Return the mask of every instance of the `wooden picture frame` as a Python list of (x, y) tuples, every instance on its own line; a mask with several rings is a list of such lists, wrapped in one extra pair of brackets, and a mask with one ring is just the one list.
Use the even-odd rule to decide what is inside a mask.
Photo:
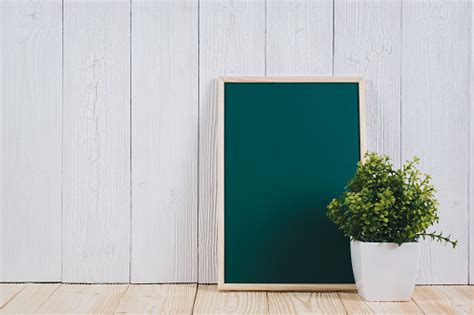
[(216, 80), (217, 86), (217, 193), (216, 206), (217, 204), (218, 226), (218, 290), (223, 291), (241, 290), (254, 291), (339, 291), (356, 290), (355, 284), (302, 284), (247, 283), (225, 283), (225, 256), (224, 245), (225, 247), (224, 232), (225, 227), (224, 220), (224, 136), (224, 87), (225, 83), (316, 83), (357, 83), (359, 88), (359, 105), (360, 159), (363, 163), (366, 150), (365, 127), (365, 80), (361, 77), (247, 77), (220, 77)]

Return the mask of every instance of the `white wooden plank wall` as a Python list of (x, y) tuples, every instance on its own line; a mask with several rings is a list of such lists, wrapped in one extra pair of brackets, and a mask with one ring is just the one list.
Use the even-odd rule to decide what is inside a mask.
[(365, 1), (341, 0), (335, 2), (334, 27), (334, 76), (364, 76), (366, 80), (366, 137), (368, 150), (390, 155), (395, 165), (399, 165), (400, 159), (400, 136), (401, 102), (400, 98), (401, 72), (401, 0), (391, 1)]
[(469, 7), (468, 2), (453, 1), (449, 2), (434, 2), (404, 1), (402, 15), (402, 103), (401, 152), (404, 160), (416, 155), (422, 159), (422, 168), (432, 175), (433, 181), (437, 188), (440, 205), (440, 224), (434, 228), (452, 234), (460, 241), (456, 251), (435, 242), (425, 242), (423, 245), (418, 279), (420, 283), (466, 283), (468, 271), (468, 226), (469, 222), (468, 205), (468, 153), (469, 107)]
[(64, 5), (64, 48), (63, 157), (63, 280), (69, 282), (127, 282), (129, 278), (130, 244), (130, 109), (130, 34), (130, 9), (128, 0), (83, 2), (72, 0), (65, 0)]
[(197, 249), (198, 120), (198, 1), (181, 0), (177, 1), (134, 1), (132, 10), (132, 257), (131, 281), (136, 282), (196, 282), (198, 261)]
[(333, 56), (333, 0), (306, 1), (278, 0), (280, 1), (267, 1), (266, 18), (266, 75), (271, 76), (331, 76), (333, 70), (332, 66)]
[(469, 1), (283, 0), (163, 0), (79, 1), (75, 0), (0, 1), (0, 101), (0, 165), (0, 281), (130, 282), (215, 282), (217, 278), (215, 188), (216, 139), (215, 90), (212, 80), (221, 75), (365, 75), (367, 82), (367, 143), (369, 149), (390, 154), (397, 165), (416, 154), (423, 159), (422, 168), (433, 175), (441, 205), (441, 224), (436, 228), (452, 234), (461, 242), (456, 250), (434, 243), (424, 244), (419, 275), (419, 283), (466, 283), (474, 280), (474, 202), (468, 198), (474, 195), (474, 116), (470, 104), (474, 90), (473, 43), (471, 28), (474, 9)]
[(199, 104), (199, 239), (198, 247), (199, 267), (199, 281), (203, 283), (213, 283), (217, 281), (217, 228), (216, 205), (216, 163), (217, 154), (216, 119), (216, 94), (212, 81), (220, 75), (265, 75), (265, 2), (252, 0), (240, 1), (225, 0), (221, 1), (205, 0), (200, 3), (199, 84), (200, 97)]
[(470, 17), (470, 38), (471, 47), (469, 47), (469, 63), (469, 116), (469, 167), (468, 171), (469, 181), (468, 201), (469, 209), (469, 247), (469, 283), (474, 284), (474, 211), (474, 199), (473, 201), (474, 193), (474, 110), (473, 106), (474, 96), (474, 63), (472, 62), (474, 57), (474, 33), (472, 29), (474, 17), (474, 6), (471, 0), (469, 9)]
[(41, 1), (0, 1), (0, 49), (1, 53), (0, 86), (1, 113), (0, 118), (1, 169), (0, 222), (0, 281), (56, 281), (61, 279), (61, 105), (61, 92), (62, 88), (61, 71), (61, 0), (47, 2)]
[(469, 81), (470, 79), (469, 88), (469, 139), (469, 170), (468, 168), (469, 180), (468, 202), (469, 208), (469, 246), (470, 244), (469, 253), (469, 283), (474, 284), (474, 212), (474, 199), (473, 201), (474, 193), (474, 110), (473, 106), (474, 96), (474, 62), (473, 64), (474, 56), (474, 33), (472, 29), (474, 17), (474, 5), (470, 1), (470, 45), (470, 61), (469, 68), (470, 74)]

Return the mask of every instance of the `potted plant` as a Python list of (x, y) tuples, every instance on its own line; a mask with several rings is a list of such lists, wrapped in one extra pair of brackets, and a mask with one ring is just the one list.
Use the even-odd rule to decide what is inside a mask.
[(365, 153), (365, 163), (359, 162), (354, 176), (348, 183), (345, 191), (340, 198), (332, 200), (328, 207), (327, 215), (351, 241), (350, 247), (353, 272), (359, 294), (368, 301), (408, 301), (413, 291), (416, 279), (420, 244), (418, 240), (428, 238), (455, 246), (457, 242), (439, 233), (427, 232), (428, 227), (439, 221), (438, 206), (430, 176), (422, 173), (416, 167), (420, 159), (415, 157), (412, 161), (408, 161), (399, 169), (395, 169), (387, 156), (380, 156), (375, 153)]

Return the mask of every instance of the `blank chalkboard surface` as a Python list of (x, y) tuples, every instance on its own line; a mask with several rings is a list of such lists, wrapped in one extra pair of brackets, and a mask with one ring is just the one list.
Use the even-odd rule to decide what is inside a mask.
[(217, 198), (219, 214), (219, 289), (226, 290), (238, 289), (257, 290), (354, 289), (349, 246), (349, 241), (326, 216), (326, 205), (343, 192), (346, 183), (352, 176), (364, 150), (363, 80), (359, 78), (226, 78), (218, 79), (218, 194)]

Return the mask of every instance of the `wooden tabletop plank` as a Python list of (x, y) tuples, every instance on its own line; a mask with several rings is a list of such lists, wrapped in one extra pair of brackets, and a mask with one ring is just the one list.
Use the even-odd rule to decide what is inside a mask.
[(162, 314), (191, 314), (192, 312), (197, 288), (197, 284), (173, 284), (171, 285), (130, 285), (126, 293), (122, 298), (115, 312), (117, 314), (141, 314), (145, 313)]
[(0, 310), (0, 313), (32, 313), (36, 311), (47, 299), (51, 297), (54, 293), (61, 285), (59, 284), (27, 284), (23, 289)]
[(38, 308), (37, 312), (42, 313), (87, 313), (91, 314), (98, 313), (113, 313), (119, 304), (127, 289), (128, 285), (70, 285), (64, 284), (44, 303)]
[(15, 295), (19, 293), (25, 286), (26, 285), (20, 284), (0, 284), (0, 309), (1, 309), (11, 300), (15, 297)]
[(428, 314), (432, 313), (441, 314), (473, 314), (474, 293), (473, 289), (474, 287), (460, 286), (424, 286), (422, 287), (416, 287), (413, 294), (413, 298), (423, 311)]
[[(474, 285), (464, 285), (462, 286), (449, 286), (450, 288), (454, 288), (460, 292), (467, 297), (470, 302), (474, 303)], [(439, 288), (445, 288), (443, 287), (436, 287)]]
[(415, 304), (413, 300), (406, 302), (367, 302), (356, 293), (339, 293), (339, 296), (348, 314), (416, 314), (423, 314), (419, 307)]
[(327, 293), (305, 292), (280, 292), (276, 293), (268, 293), (269, 314), (345, 314), (346, 312), (342, 303), (337, 293)]
[(417, 286), (411, 302), (366, 302), (355, 293), (254, 292), (218, 292), (215, 285), (180, 284), (175, 285), (82, 285), (38, 284), (0, 284), (0, 313), (117, 313), (122, 314), (126, 313), (191, 314), (193, 309), (196, 314), (302, 314), (342, 314), (346, 312), (350, 314), (372, 313), (381, 314), (398, 314), (403, 313), (416, 314), (424, 312), (428, 314), (474, 314), (474, 286)]
[(194, 308), (194, 314), (227, 314), (231, 313), (234, 314), (268, 314), (268, 306), (266, 294), (265, 292), (219, 292), (216, 285), (199, 285)]

